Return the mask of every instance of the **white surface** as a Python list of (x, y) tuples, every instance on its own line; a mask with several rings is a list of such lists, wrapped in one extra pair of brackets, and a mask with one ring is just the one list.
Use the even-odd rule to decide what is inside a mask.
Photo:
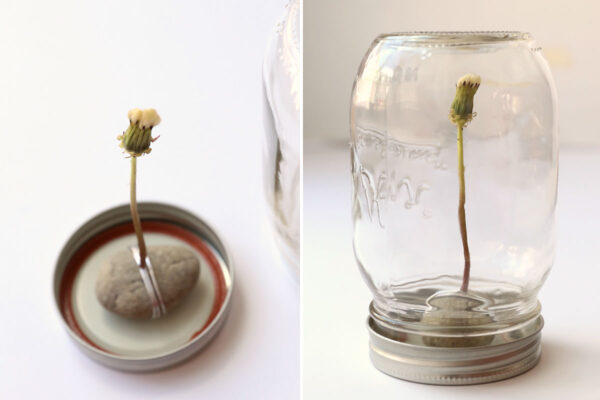
[[(56, 1), (3, 1), (0, 5), (0, 156), (1, 208), (0, 245), (2, 276), (0, 284), (0, 398), (173, 399), (295, 399), (299, 390), (299, 357), (298, 286), (276, 261), (264, 212), (262, 190), (262, 116), (261, 67), (267, 40), (285, 4), (285, 0), (221, 1)], [(127, 112), (132, 107), (156, 107), (163, 121), (154, 131), (162, 137), (153, 144), (153, 153), (138, 160), (138, 199), (170, 202), (202, 216), (221, 233), (234, 255), (236, 280), (231, 313), (221, 333), (202, 353), (184, 365), (159, 373), (137, 375), (108, 370), (85, 357), (71, 342), (57, 314), (52, 292), (52, 276), (55, 260), (69, 235), (89, 218), (102, 210), (128, 201), (129, 162), (120, 152), (116, 138), (128, 126)]]
[(567, 127), (559, 140), (564, 143), (600, 143), (595, 115), (600, 106), (600, 96), (590, 95), (600, 92), (600, 81), (597, 77), (600, 69), (600, 53), (595, 51), (600, 30), (597, 17), (600, 13), (600, 2), (585, 0), (554, 1), (538, 0), (504, 0), (500, 1), (458, 0), (449, 1), (431, 0), (410, 1), (406, 0), (347, 0), (343, 2), (316, 0), (305, 0), (304, 71), (304, 95), (305, 137), (346, 139), (349, 129), (349, 104), (352, 85), (362, 59), (374, 38), (381, 33), (404, 31), (445, 30), (518, 30), (532, 33), (548, 61), (557, 86), (560, 126)]
[(421, 385), (398, 380), (383, 374), (371, 365), (368, 355), (368, 335), (365, 324), (371, 295), (358, 270), (352, 250), (351, 195), (350, 159), (348, 149), (323, 145), (319, 147), (305, 145), (304, 174), (303, 306), (302, 311), (303, 381), (304, 399), (373, 399), (377, 398), (428, 399), (509, 399), (514, 400), (561, 399), (600, 400), (600, 386), (598, 378), (598, 363), (600, 359), (600, 327), (598, 291), (600, 276), (598, 261), (600, 215), (598, 211), (600, 158), (600, 148), (588, 149), (567, 148), (562, 150), (557, 218), (558, 245), (555, 265), (539, 296), (546, 324), (543, 330), (542, 358), (539, 365), (525, 374), (505, 381), (477, 386), (449, 387)]

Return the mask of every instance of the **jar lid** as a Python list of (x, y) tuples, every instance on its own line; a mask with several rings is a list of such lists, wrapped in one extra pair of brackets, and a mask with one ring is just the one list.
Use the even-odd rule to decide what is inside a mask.
[(373, 317), (369, 317), (367, 323), (370, 339), (370, 358), (375, 367), (387, 374), (405, 380), (421, 383), (443, 385), (462, 385), (486, 383), (506, 379), (523, 373), (534, 367), (539, 362), (541, 351), (541, 330), (543, 326), (543, 317), (539, 313), (523, 323), (498, 333), (487, 333), (488, 337), (477, 336), (471, 339), (473, 346), (464, 346), (466, 340), (462, 337), (463, 347), (444, 347), (444, 343), (452, 343), (457, 341), (457, 335), (449, 335), (437, 334), (433, 341), (429, 332), (404, 332), (400, 330), (392, 331), (379, 325)]
[(79, 348), (92, 359), (111, 368), (135, 372), (143, 372), (163, 369), (186, 360), (208, 344), (223, 325), (229, 310), (234, 281), (231, 259), (224, 244), (216, 233), (203, 220), (180, 208), (160, 203), (143, 203), (138, 205), (145, 238), (149, 246), (156, 244), (175, 245), (185, 247), (196, 254), (200, 262), (200, 276), (195, 286), (177, 306), (167, 314), (157, 319), (149, 320), (134, 320), (121, 317), (105, 310), (96, 298), (94, 289), (100, 266), (110, 255), (123, 250), (136, 242), (128, 204), (101, 213), (84, 224), (68, 240), (58, 258), (54, 275), (54, 295), (59, 314), (69, 334)]

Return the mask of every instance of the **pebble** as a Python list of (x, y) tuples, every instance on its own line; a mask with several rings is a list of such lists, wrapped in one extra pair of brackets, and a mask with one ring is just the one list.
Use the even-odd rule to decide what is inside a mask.
[[(96, 296), (100, 303), (108, 310), (124, 317), (143, 319), (152, 318), (152, 305), (140, 274), (139, 268), (135, 262), (130, 251), (125, 250), (110, 257), (101, 267), (96, 283)], [(193, 252), (186, 248), (174, 246), (149, 246), (148, 253), (160, 292), (163, 298), (167, 311), (177, 305), (195, 286), (200, 273), (200, 267), (198, 258)]]
[(468, 336), (474, 332), (473, 327), (480, 328), (486, 326), (494, 321), (489, 314), (474, 310), (483, 303), (463, 292), (459, 292), (432, 299), (427, 303), (434, 308), (425, 312), (422, 318), (421, 322), (432, 326), (438, 326), (441, 328), (447, 328), (451, 333), (456, 334), (464, 333), (464, 336), (443, 336), (439, 337), (433, 336), (425, 336), (423, 339), (424, 344), (435, 347), (475, 347), (489, 345), (493, 340), (493, 335), (475, 336)]

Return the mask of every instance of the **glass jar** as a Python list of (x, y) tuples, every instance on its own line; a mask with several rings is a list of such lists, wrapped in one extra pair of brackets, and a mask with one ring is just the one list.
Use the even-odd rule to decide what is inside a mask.
[[(445, 384), (479, 383), (506, 378), (533, 367), (539, 358), (542, 321), (537, 295), (553, 264), (555, 244), (554, 217), (557, 190), (558, 154), (555, 89), (549, 69), (537, 45), (529, 34), (517, 32), (418, 32), (377, 36), (361, 63), (352, 93), (351, 128), (353, 191), (354, 252), (362, 274), (374, 297), (370, 308), (371, 358), (377, 367), (394, 376), (421, 382)], [(459, 107), (469, 103), (465, 90), (473, 92), (471, 113)]]
[(293, 0), (287, 6), (283, 22), (278, 24), (269, 45), (263, 65), (263, 82), (265, 106), (265, 122), (266, 132), (264, 158), (264, 168), (265, 190), (277, 243), (287, 264), (292, 268), (295, 278), (299, 279), (300, 185), (300, 83), (300, 34), (301, 6), (299, 0)]

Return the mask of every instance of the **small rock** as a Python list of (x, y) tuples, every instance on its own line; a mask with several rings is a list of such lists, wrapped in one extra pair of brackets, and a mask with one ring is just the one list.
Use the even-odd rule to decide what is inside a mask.
[(439, 337), (431, 336), (427, 336), (422, 339), (425, 345), (436, 347), (475, 347), (488, 345), (493, 341), (494, 335), (472, 336), (475, 327), (480, 329), (493, 322), (493, 320), (489, 314), (473, 310), (483, 304), (480, 300), (463, 293), (458, 291), (458, 293), (441, 296), (427, 302), (434, 308), (425, 312), (422, 318), (421, 322), (433, 326), (438, 326), (441, 328), (447, 328), (449, 333), (456, 335), (464, 334), (464, 336), (443, 336)]
[[(128, 318), (150, 318), (152, 314), (152, 307), (150, 299), (141, 277), (138, 265), (136, 264), (130, 251), (126, 250), (115, 254), (109, 258), (101, 268), (96, 283), (96, 295), (99, 301), (107, 310)], [(152, 246), (147, 249), (158, 286), (167, 310), (175, 306), (186, 294), (190, 292), (197, 282), (200, 272), (199, 260), (193, 252), (185, 248), (173, 246)]]

